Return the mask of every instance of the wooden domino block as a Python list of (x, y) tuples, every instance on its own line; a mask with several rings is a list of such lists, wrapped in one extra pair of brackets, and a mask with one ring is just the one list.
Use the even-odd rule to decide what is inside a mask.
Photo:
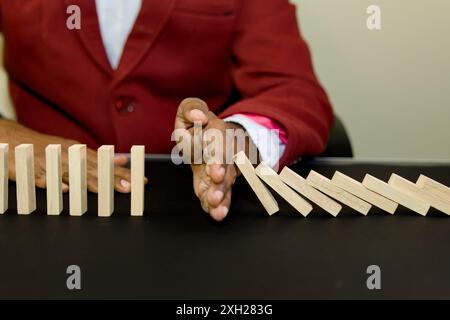
[(292, 188), (296, 191), (316, 204), (335, 217), (338, 215), (342, 208), (342, 206), (338, 203), (324, 194), (310, 186), (305, 179), (287, 167), (285, 167), (280, 174), (281, 180)]
[(332, 179), (333, 183), (340, 188), (352, 194), (373, 205), (391, 214), (394, 214), (398, 206), (397, 203), (378, 194), (366, 188), (363, 184), (356, 180), (347, 176), (340, 172), (336, 171)]
[(305, 217), (313, 210), (312, 206), (294, 191), (284, 183), (275, 171), (263, 162), (255, 170), (256, 174), (268, 185), (291, 205), (299, 212)]
[(8, 151), (9, 147), (8, 144), (0, 144), (0, 214), (4, 214), (8, 209), (8, 181), (9, 177), (8, 156)]
[(27, 215), (36, 210), (35, 176), (34, 167), (34, 149), (32, 144), (21, 144), (15, 148), (15, 158), (16, 180), (17, 204), (17, 210), (19, 215)]
[(62, 175), (61, 152), (61, 145), (48, 145), (45, 150), (46, 160), (46, 182), (47, 204), (47, 215), (58, 215), (62, 212), (63, 208), (62, 189)]
[(312, 170), (307, 178), (307, 182), (313, 187), (317, 189), (331, 197), (339, 201), (362, 214), (367, 215), (371, 208), (371, 205), (348, 192), (334, 185), (331, 180), (327, 178)]
[(363, 185), (367, 188), (403, 206), (424, 216), (425, 216), (428, 211), (430, 207), (427, 203), (412, 197), (396, 189), (390, 185), (381, 180), (374, 177), (368, 174), (367, 173), (363, 181)]
[(443, 200), (436, 196), (432, 193), (427, 192), (421, 189), (414, 183), (395, 174), (392, 174), (388, 183), (398, 190), (407, 194), (410, 196), (423, 201), (427, 203), (436, 209), (449, 215), (450, 215), (450, 203)]
[(416, 183), (417, 186), (421, 189), (438, 197), (442, 200), (446, 202), (450, 202), (450, 188), (430, 178), (423, 175), (420, 175)]
[(68, 148), (69, 170), (69, 206), (70, 216), (82, 216), (87, 210), (87, 171), (86, 164), (87, 160), (86, 155), (86, 145), (73, 145)]
[(131, 216), (143, 216), (144, 210), (144, 189), (145, 167), (145, 146), (133, 146), (131, 149)]
[(234, 161), (236, 165), (264, 207), (270, 216), (279, 211), (278, 205), (276, 201), (270, 192), (256, 175), (255, 170), (249, 159), (247, 157), (242, 151), (234, 156)]
[(98, 159), (97, 163), (98, 167), (98, 217), (110, 217), (114, 210), (114, 146), (104, 145), (99, 148), (97, 152)]

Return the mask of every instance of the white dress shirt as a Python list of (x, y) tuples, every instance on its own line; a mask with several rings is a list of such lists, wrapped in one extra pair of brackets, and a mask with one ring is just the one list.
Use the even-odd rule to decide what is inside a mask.
[[(142, 4), (142, 0), (96, 0), (96, 4), (97, 12), (103, 44), (110, 63), (113, 69), (117, 69), (128, 37), (131, 32), (140, 11)], [(263, 161), (272, 167), (276, 166), (285, 149), (285, 145), (281, 141), (278, 135), (274, 134), (267, 128), (257, 123), (244, 115), (236, 114), (223, 120), (239, 124), (245, 129), (257, 147)], [(162, 0), (153, 0), (156, 1), (164, 1)]]

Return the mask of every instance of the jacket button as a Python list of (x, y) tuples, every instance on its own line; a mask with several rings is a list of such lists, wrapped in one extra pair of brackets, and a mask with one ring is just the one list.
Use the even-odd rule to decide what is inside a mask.
[(115, 105), (115, 109), (120, 113), (125, 115), (134, 112), (135, 107), (135, 103), (134, 99), (124, 97), (126, 98), (120, 98), (116, 100)]

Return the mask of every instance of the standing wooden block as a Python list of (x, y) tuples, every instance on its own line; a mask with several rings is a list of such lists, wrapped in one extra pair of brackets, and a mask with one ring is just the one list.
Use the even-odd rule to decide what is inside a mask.
[(97, 150), (98, 159), (97, 163), (98, 167), (98, 217), (110, 217), (114, 210), (114, 146), (102, 146)]
[(131, 216), (143, 216), (144, 210), (144, 189), (145, 167), (145, 146), (133, 146), (131, 149)]
[(256, 175), (255, 170), (252, 164), (243, 151), (242, 151), (234, 156), (234, 161), (236, 165), (264, 207), (270, 216), (279, 211), (278, 204), (270, 192)]
[(21, 144), (15, 148), (15, 158), (16, 180), (17, 204), (17, 210), (19, 215), (27, 215), (36, 210), (35, 176), (34, 167), (34, 149), (32, 144)]
[(429, 193), (431, 193), (438, 197), (442, 200), (450, 203), (450, 188), (430, 178), (423, 175), (420, 175), (420, 176), (417, 181), (416, 184), (419, 188)]
[(336, 171), (332, 179), (332, 181), (335, 185), (348, 192), (389, 213), (394, 214), (398, 206), (397, 203), (378, 194), (366, 188), (363, 184), (358, 181), (351, 178), (337, 171)]
[(82, 216), (87, 210), (87, 173), (86, 164), (87, 160), (86, 155), (86, 145), (74, 145), (68, 148), (69, 168), (69, 198), (70, 216)]
[(395, 174), (392, 174), (388, 183), (398, 190), (412, 197), (420, 200), (430, 205), (436, 209), (449, 215), (450, 215), (450, 202), (446, 202), (433, 194), (421, 189), (415, 184)]
[(396, 189), (383, 181), (376, 178), (368, 174), (367, 173), (363, 181), (363, 185), (369, 189), (389, 199), (398, 203), (403, 206), (424, 216), (425, 216), (428, 211), (430, 207), (427, 203), (412, 197)]
[(45, 150), (46, 158), (46, 181), (47, 203), (47, 215), (60, 215), (63, 209), (62, 188), (62, 174), (61, 151), (61, 145), (48, 145)]
[(370, 204), (360, 199), (348, 192), (334, 185), (331, 180), (327, 178), (312, 170), (307, 178), (307, 182), (313, 187), (321, 191), (331, 197), (339, 201), (364, 215), (367, 215), (371, 208)]
[(299, 212), (305, 217), (313, 210), (312, 206), (294, 191), (284, 183), (275, 171), (263, 162), (255, 170), (256, 174), (268, 185), (291, 205)]
[(9, 147), (8, 144), (0, 144), (0, 214), (4, 214), (8, 209), (8, 181), (9, 177), (8, 156), (8, 151)]
[(280, 174), (281, 180), (295, 190), (316, 204), (335, 217), (338, 215), (342, 208), (342, 206), (338, 203), (324, 194), (310, 186), (305, 179), (287, 167), (285, 167)]

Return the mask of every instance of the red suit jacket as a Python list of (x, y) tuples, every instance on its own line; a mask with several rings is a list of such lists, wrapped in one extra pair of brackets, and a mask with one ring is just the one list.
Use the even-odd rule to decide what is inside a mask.
[[(41, 132), (75, 139), (95, 148), (101, 144), (114, 144), (118, 152), (128, 152), (132, 145), (144, 144), (150, 153), (169, 153), (173, 146), (171, 138), (176, 110), (182, 98), (197, 97), (204, 99), (213, 111), (223, 117), (238, 113), (253, 113), (269, 117), (278, 122), (287, 132), (288, 142), (281, 164), (289, 163), (303, 154), (317, 155), (324, 149), (333, 117), (331, 106), (313, 71), (308, 48), (299, 34), (294, 7), (284, 0), (143, 0), (143, 6), (126, 45), (118, 70), (111, 68), (104, 50), (99, 28), (94, 0), (0, 0), (1, 29), (5, 37), (5, 65), (10, 77), (10, 91), (20, 123)], [(68, 5), (78, 5), (81, 10), (81, 30), (69, 30), (66, 26)], [(235, 101), (236, 92), (241, 98)]]

